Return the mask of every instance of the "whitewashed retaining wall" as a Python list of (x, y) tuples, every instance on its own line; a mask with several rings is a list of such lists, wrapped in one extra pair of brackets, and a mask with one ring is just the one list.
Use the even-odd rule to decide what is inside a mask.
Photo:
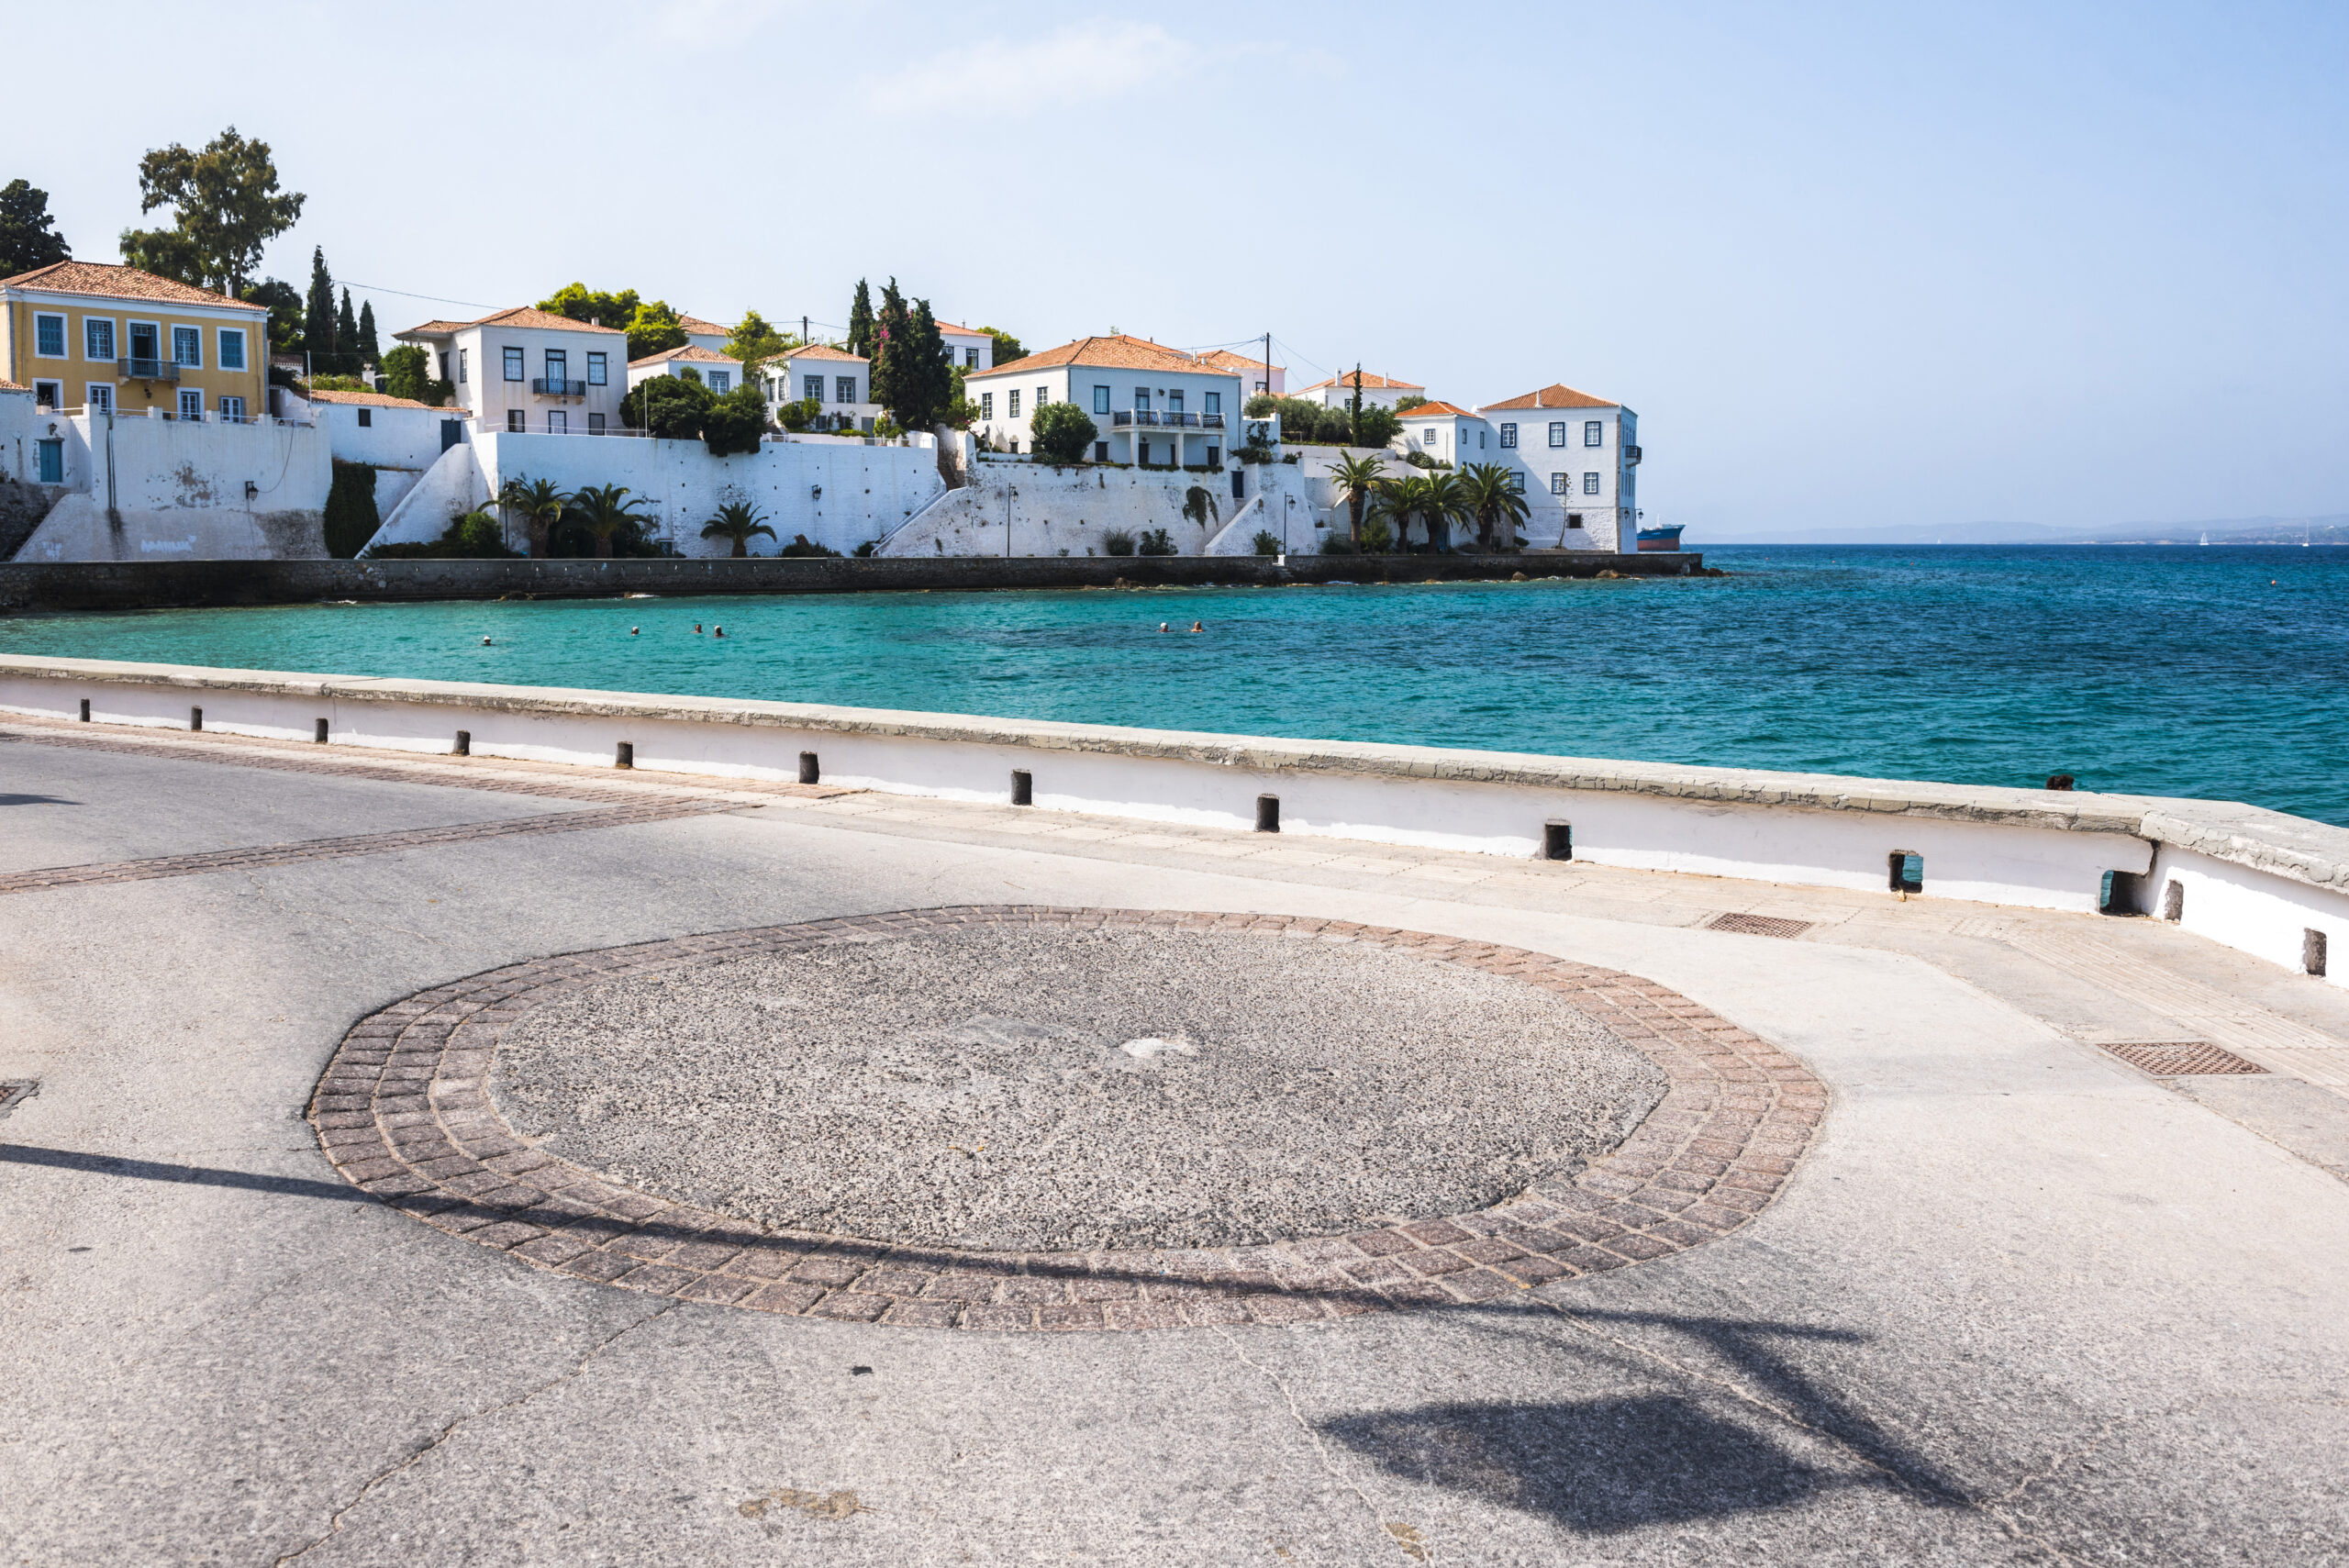
[[(980, 456), (970, 466), (971, 481), (888, 539), (879, 552), (885, 556), (1107, 555), (1106, 535), (1121, 530), (1138, 539), (1151, 529), (1164, 528), (1178, 555), (1202, 555), (1242, 507), (1264, 496), (1258, 515), (1277, 537), (1286, 497), (1293, 553), (1315, 553), (1319, 547), (1313, 491), (1297, 465), (1277, 462), (1241, 466), (1249, 496), (1234, 500), (1228, 472), (1197, 473), (1120, 467), (1054, 467), (1048, 463)], [(1185, 500), (1193, 485), (1206, 491), (1211, 503), (1205, 524), (1184, 516)], [(1008, 518), (1011, 549), (1005, 549)]]
[(17, 560), (34, 562), (175, 559), (324, 559), (322, 519), (332, 473), (326, 433), (316, 426), (266, 419), (246, 424), (117, 416), (112, 422), (112, 493), (120, 526), (108, 519), (108, 422), (105, 416), (42, 414), (41, 432), (53, 422), (65, 443), (68, 491), (16, 555)]
[(1036, 808), (1229, 828), (1252, 827), (1259, 795), (1278, 796), (1282, 832), (1520, 856), (1541, 853), (1545, 822), (1570, 823), (1574, 858), (1605, 864), (1862, 890), (1887, 890), (1891, 854), (1922, 855), (1926, 896), (2092, 913), (2107, 872), (2144, 877), (2139, 900), (2158, 914), (2168, 881), (2180, 884), (2184, 928), (2295, 968), (2306, 931), (2321, 930), (2342, 958), (2331, 983), (2349, 980), (2349, 831), (2237, 804), (2018, 790), (1353, 743), (1312, 742), (774, 703), (0, 656), (0, 710), (72, 718), (86, 698), (94, 722), (182, 728), (200, 705), (207, 729), (306, 740), (324, 718), (332, 741), (438, 754), (464, 728), (473, 754), (607, 765), (624, 740), (638, 769), (718, 777), (796, 778), (800, 752), (817, 752), (825, 781), (896, 794), (1008, 803), (1013, 769), (1031, 774)]

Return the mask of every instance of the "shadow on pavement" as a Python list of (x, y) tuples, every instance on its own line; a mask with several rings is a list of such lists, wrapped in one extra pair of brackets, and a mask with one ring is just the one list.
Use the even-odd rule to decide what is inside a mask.
[(122, 1157), (14, 1144), (0, 1144), (0, 1162), (161, 1182), (248, 1190), (373, 1205), (378, 1201), (373, 1195), (343, 1183), (274, 1176), (208, 1167), (170, 1164)]

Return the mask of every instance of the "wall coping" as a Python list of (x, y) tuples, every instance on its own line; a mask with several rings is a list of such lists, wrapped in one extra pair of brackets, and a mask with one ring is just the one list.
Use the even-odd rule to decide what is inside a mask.
[(746, 699), (219, 668), (96, 660), (0, 655), (0, 676), (250, 693), (348, 702), (406, 703), (527, 715), (711, 724), (1125, 756), (1262, 771), (1638, 795), (1702, 803), (1930, 818), (2048, 830), (2126, 834), (2330, 890), (2349, 891), (2349, 830), (2238, 802), (2029, 789), (1379, 743), (1297, 740)]

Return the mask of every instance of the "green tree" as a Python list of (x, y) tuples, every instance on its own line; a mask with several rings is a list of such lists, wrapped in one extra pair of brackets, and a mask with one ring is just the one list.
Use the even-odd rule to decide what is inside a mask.
[(640, 302), (631, 318), (625, 324), (628, 359), (632, 361), (686, 345), (687, 337), (678, 313), (664, 301)]
[(583, 283), (573, 282), (537, 303), (535, 307), (573, 320), (625, 330), (634, 321), (640, 303), (637, 290), (625, 290), (615, 293), (600, 293), (588, 290)]
[(139, 165), (142, 213), (164, 206), (173, 207), (172, 228), (123, 231), (120, 250), (130, 263), (195, 285), (238, 296), (257, 268), (263, 246), (299, 218), (306, 198), (301, 193), (281, 192), (269, 144), (241, 138), (232, 125), (197, 153), (179, 144), (147, 152)]
[(1364, 406), (1361, 366), (1358, 362), (1353, 380), (1353, 391), (1348, 408), (1349, 419), (1348, 444), (1361, 446), (1361, 417)]
[(54, 229), (45, 192), (18, 178), (0, 188), (0, 277), (6, 277), (71, 259), (69, 247)]
[(1331, 465), (1330, 478), (1347, 506), (1349, 516), (1347, 539), (1359, 541), (1366, 505), (1384, 477), (1384, 461), (1375, 453), (1359, 458), (1341, 455)]
[(1055, 462), (1071, 463), (1084, 461), (1100, 434), (1095, 422), (1074, 402), (1060, 401), (1047, 404), (1034, 411), (1030, 423), (1035, 453)]
[(583, 488), (572, 496), (568, 515), (594, 541), (596, 559), (612, 559), (615, 538), (624, 530), (638, 531), (650, 520), (640, 509), (642, 502), (629, 499), (629, 488), (610, 484)]
[(1465, 466), (1459, 477), (1463, 506), (1477, 526), (1479, 546), (1487, 550), (1505, 552), (1514, 551), (1518, 525), (1529, 516), (1529, 506), (1519, 485), (1517, 472), (1497, 463), (1477, 463)]
[(1366, 404), (1361, 410), (1353, 433), (1355, 445), (1380, 450), (1390, 446), (1401, 430), (1401, 419), (1391, 410), (1377, 404)]
[(309, 355), (311, 369), (319, 372), (330, 372), (335, 364), (337, 320), (332, 280), (321, 247), (314, 247), (313, 269), (305, 306), (305, 335), (302, 347)]
[(1000, 368), (1027, 356), (1019, 339), (1011, 334), (990, 326), (984, 326), (977, 329), (990, 338), (993, 342), (993, 368)]
[(1397, 413), (1401, 414), (1425, 405), (1430, 401), (1427, 397), (1416, 395), (1407, 395), (1397, 398), (1393, 406)]
[(742, 363), (745, 381), (759, 382), (766, 367), (800, 345), (795, 335), (777, 330), (754, 311), (747, 311), (740, 321), (732, 328), (723, 351)]
[(332, 480), (322, 519), (324, 538), (330, 558), (350, 560), (361, 552), (380, 528), (381, 520), (375, 500), (376, 472), (373, 465), (332, 460)]
[(263, 305), (269, 309), (268, 337), (271, 351), (278, 353), (299, 353), (305, 333), (303, 296), (288, 284), (274, 278), (266, 278), (258, 283), (246, 284), (239, 292), (239, 297), (249, 303)]
[(955, 368), (950, 364), (935, 316), (927, 298), (914, 301), (910, 323), (911, 341), (897, 380), (902, 405), (893, 409), (900, 424), (912, 430), (929, 430), (944, 421), (960, 390)]
[(743, 502), (731, 502), (720, 506), (716, 513), (701, 528), (701, 537), (705, 539), (726, 539), (731, 542), (730, 557), (737, 559), (748, 558), (748, 540), (754, 535), (763, 535), (773, 541), (778, 537), (753, 505)]
[(716, 398), (700, 381), (664, 375), (648, 377), (623, 397), (619, 411), (624, 425), (646, 430), (657, 439), (694, 439), (701, 436), (704, 415)]
[(874, 316), (869, 288), (866, 281), (861, 278), (855, 291), (849, 317), (846, 347), (848, 351), (871, 359), (873, 350)]
[(910, 315), (893, 276), (884, 287), (880, 309), (871, 328), (871, 349), (860, 351), (870, 354), (870, 398), (884, 408), (894, 410), (903, 406), (897, 385), (901, 373), (914, 368), (904, 364), (905, 351), (911, 340)]
[(419, 345), (399, 344), (384, 354), (381, 365), (388, 394), (435, 406), (445, 406), (454, 389), (448, 382), (432, 379), (430, 354)]
[(747, 381), (723, 395), (714, 395), (702, 414), (702, 434), (710, 454), (721, 458), (734, 453), (755, 454), (767, 427), (766, 403), (757, 384)]
[(349, 287), (345, 286), (340, 291), (340, 302), (336, 316), (337, 362), (348, 373), (356, 373), (363, 361), (358, 347), (359, 334)]
[(377, 325), (372, 307), (372, 301), (362, 303), (358, 316), (355, 350), (364, 362), (381, 365), (383, 357), (379, 343)]
[(505, 484), (497, 497), (497, 505), (523, 520), (529, 556), (540, 559), (548, 555), (552, 530), (561, 520), (573, 497), (550, 480), (529, 480), (527, 475), (518, 475)]

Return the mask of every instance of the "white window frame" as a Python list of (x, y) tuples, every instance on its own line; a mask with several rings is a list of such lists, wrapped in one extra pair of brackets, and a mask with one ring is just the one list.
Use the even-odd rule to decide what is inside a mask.
[(1596, 471), (1584, 473), (1583, 494), (1586, 495), (1598, 495), (1601, 494), (1600, 482), (1600, 474)]
[(1603, 447), (1604, 422), (1600, 420), (1585, 421), (1585, 448), (1598, 448)]
[(1036, 395), (1033, 406), (1038, 412), (1050, 402), (1050, 385), (1040, 385), (1035, 389)]
[(857, 378), (852, 374), (835, 377), (835, 402), (844, 405), (854, 405), (860, 401), (857, 393)]
[(975, 348), (965, 348), (965, 370), (979, 368), (979, 350)]
[[(250, 369), (247, 352), (247, 334), (245, 328), (223, 328), (218, 329), (216, 349), (216, 366), (224, 371), (243, 372)], [(232, 364), (229, 346), (233, 340), (235, 347)]]
[(550, 409), (547, 415), (546, 431), (550, 434), (568, 434), (567, 409)]
[[(70, 360), (70, 317), (63, 312), (38, 312), (34, 313), (34, 358)], [(40, 328), (43, 322), (53, 322), (57, 324), (59, 351), (53, 354), (45, 352), (40, 349)]]
[(1111, 390), (1109, 386), (1102, 384), (1095, 384), (1093, 388), (1094, 413), (1104, 415), (1111, 413)]
[(1211, 415), (1221, 416), (1220, 392), (1210, 391), (1203, 393), (1203, 415)]
[[(180, 388), (177, 395), (175, 413), (178, 418), (201, 421), (204, 414), (202, 390), (195, 388)], [(193, 413), (190, 406), (193, 400)]]
[(157, 350), (152, 359), (158, 367), (171, 362), (164, 351), (166, 338), (166, 327), (159, 320), (133, 318), (126, 320), (123, 342), (124, 353), (117, 358), (135, 360), (139, 357), (128, 353), (132, 333), (140, 327), (150, 328), (155, 331)]
[(1499, 427), (1500, 434), (1499, 445), (1505, 449), (1515, 449), (1518, 445), (1518, 426), (1514, 423), (1504, 423)]
[(109, 382), (93, 382), (85, 384), (84, 410), (95, 413), (111, 413), (116, 411), (116, 384)]
[(223, 420), (242, 423), (245, 419), (246, 399), (236, 395), (222, 395), (218, 401), (218, 413)]
[[(469, 350), (462, 348), (457, 350), (457, 369), (456, 383), (461, 385), (468, 382)], [(442, 365), (445, 373), (445, 358)]]
[(53, 379), (37, 379), (32, 383), (36, 409), (44, 406), (41, 398), (42, 389), (47, 388), (50, 392), (50, 398), (45, 406), (53, 410), (61, 410), (64, 405), (63, 394), (64, 384), (61, 381)]
[(1015, 387), (1008, 390), (1007, 395), (1007, 417), (1015, 419), (1020, 417), (1021, 390)]
[(820, 404), (823, 400), (825, 378), (822, 374), (808, 374), (802, 377), (804, 400)]
[(118, 319), (109, 317), (86, 316), (83, 317), (84, 351), (83, 357), (85, 362), (115, 363), (120, 356), (111, 351), (103, 355), (90, 352), (92, 341), (90, 334), (92, 327), (101, 325), (106, 327), (109, 349), (118, 348), (122, 342)]
[(527, 382), (527, 353), (524, 348), (518, 346), (501, 346), (502, 380), (506, 383)]
[(993, 410), (994, 395), (992, 392), (982, 392), (979, 398), (981, 418), (988, 420), (993, 419)]
[[(201, 327), (173, 324), (166, 327), (172, 341), (171, 362), (184, 369), (203, 369)], [(191, 358), (181, 359), (182, 334), (186, 334)]]
[(1566, 446), (1566, 434), (1567, 421), (1551, 421), (1548, 427), (1549, 439), (1548, 445), (1553, 448), (1563, 448)]
[(731, 371), (720, 369), (713, 369), (708, 373), (708, 383), (712, 392), (722, 395), (732, 391)]
[(1424, 432), (1423, 444), (1431, 448), (1437, 444), (1438, 429), (1434, 427), (1427, 427)]

